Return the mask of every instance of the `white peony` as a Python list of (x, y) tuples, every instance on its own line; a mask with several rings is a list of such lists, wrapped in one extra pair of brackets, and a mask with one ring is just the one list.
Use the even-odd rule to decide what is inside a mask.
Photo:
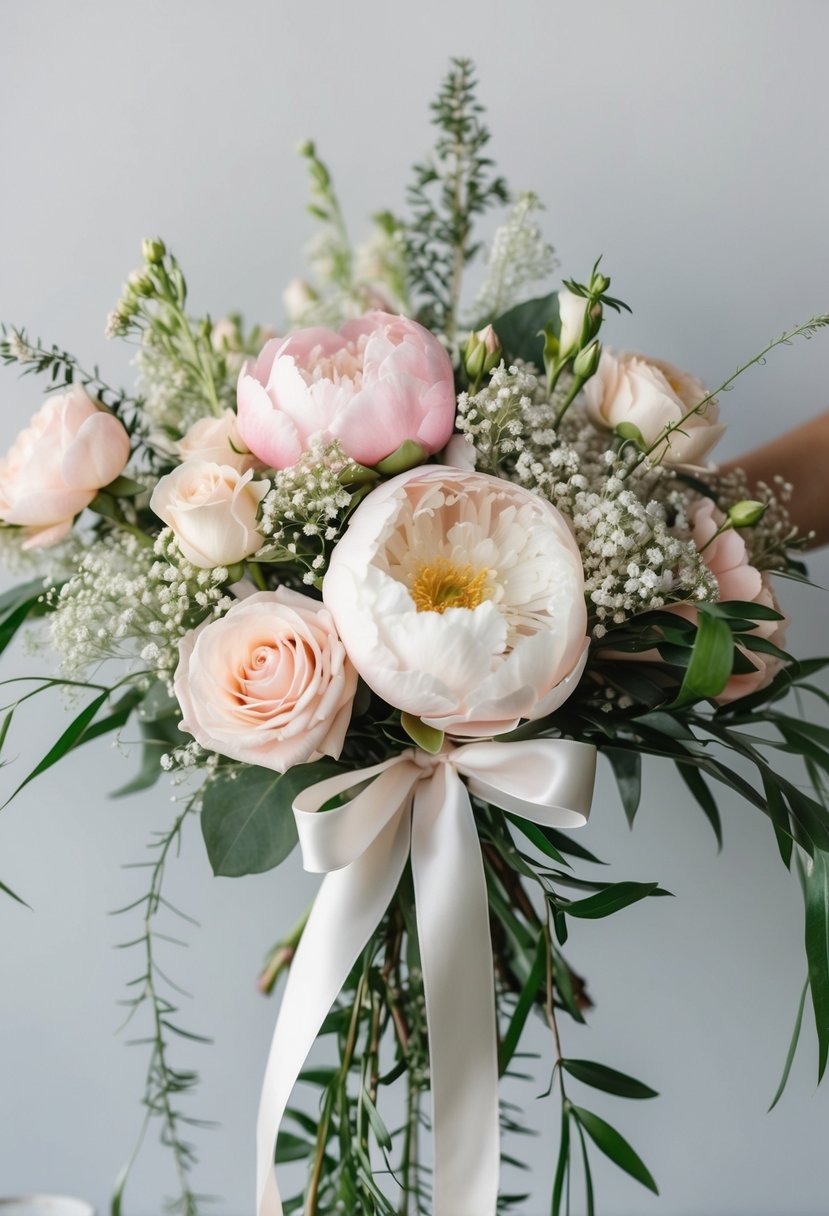
[(335, 549), (323, 585), (323, 595), (350, 658), (367, 684), (388, 703), (422, 719), (427, 725), (456, 736), (488, 736), (512, 730), (523, 719), (537, 719), (555, 710), (574, 689), (586, 659), (586, 614), (581, 557), (563, 516), (545, 500), (511, 483), (479, 473), (427, 465), (405, 473), (373, 491), (357, 509), (347, 532)]

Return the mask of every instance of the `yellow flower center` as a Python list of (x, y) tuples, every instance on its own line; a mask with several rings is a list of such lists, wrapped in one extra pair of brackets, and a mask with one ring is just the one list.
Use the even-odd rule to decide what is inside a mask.
[(459, 566), (445, 558), (439, 557), (429, 564), (420, 567), (410, 589), (411, 595), (418, 612), (432, 611), (442, 613), (448, 608), (475, 608), (485, 599), (485, 584), (489, 571), (485, 568), (476, 572), (471, 565)]

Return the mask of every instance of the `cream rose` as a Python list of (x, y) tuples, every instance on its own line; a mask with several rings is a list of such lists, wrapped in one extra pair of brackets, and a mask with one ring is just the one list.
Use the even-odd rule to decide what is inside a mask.
[(7, 454), (0, 459), (0, 521), (24, 528), (23, 548), (43, 547), (61, 540), (70, 530), (74, 519), (93, 499), (100, 490), (121, 474), (130, 456), (130, 443), (126, 430), (117, 419), (94, 402), (81, 387), (75, 386), (63, 394), (49, 398), (17, 437)]
[(265, 468), (250, 451), (239, 434), (235, 411), (227, 409), (218, 417), (205, 417), (195, 422), (178, 444), (178, 453), (183, 461), (200, 460), (221, 465), (228, 465), (243, 473), (251, 469), (260, 470)]
[(159, 480), (152, 494), (150, 505), (155, 514), (173, 529), (183, 556), (194, 565), (204, 568), (233, 565), (256, 552), (263, 545), (263, 538), (257, 529), (257, 512), (262, 499), (269, 489), (269, 481), (253, 481), (252, 469), (242, 474), (234, 467), (200, 460), (189, 460)]
[[(707, 389), (701, 381), (668, 363), (631, 353), (616, 354), (604, 348), (601, 354), (597, 371), (584, 387), (585, 409), (592, 422), (599, 428), (612, 430), (624, 422), (637, 426), (647, 446), (656, 445), (650, 459), (668, 465), (700, 465), (726, 428), (718, 422), (718, 406), (716, 400), (709, 401), (698, 414), (689, 412), (707, 396)], [(667, 429), (681, 423), (681, 429), (673, 431), (661, 445), (659, 441)]]
[(206, 622), (180, 640), (180, 660), (175, 676), (175, 691), (184, 717), (180, 728), (193, 736), (203, 747), (234, 759), (282, 772), (325, 755), (337, 758), (341, 752), (351, 712), (358, 677), (337, 634), (330, 612), (319, 601), (282, 587), (274, 592), (259, 592), (235, 604), (222, 619)]
[(576, 688), (587, 654), (583, 567), (579, 551), (563, 516), (551, 504), (517, 485), (491, 476), (440, 466), (425, 466), (400, 475), (372, 492), (356, 510), (347, 532), (335, 548), (323, 583), (323, 596), (350, 657), (363, 679), (388, 703), (455, 737), (494, 736), (512, 729), (523, 719), (537, 719), (553, 712)]

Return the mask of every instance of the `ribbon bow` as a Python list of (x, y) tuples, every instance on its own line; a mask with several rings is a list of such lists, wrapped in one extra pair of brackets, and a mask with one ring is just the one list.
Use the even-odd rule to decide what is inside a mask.
[[(293, 803), (305, 870), (326, 874), (291, 967), (267, 1063), (257, 1128), (257, 1216), (283, 1216), (273, 1163), (276, 1139), (289, 1097), (323, 1022), (394, 895), (407, 860), (411, 857), (429, 1039), (434, 1141), (433, 1216), (495, 1216), (500, 1162), (497, 1039), (493, 968), (484, 865), (469, 794), (542, 826), (570, 829), (585, 825), (589, 811), (595, 775), (595, 748), (570, 740), (532, 740), (513, 742), (474, 742), (433, 755), (411, 749), (375, 766), (325, 780), (304, 790)], [(334, 797), (360, 786), (353, 800), (322, 814), (316, 813)]]

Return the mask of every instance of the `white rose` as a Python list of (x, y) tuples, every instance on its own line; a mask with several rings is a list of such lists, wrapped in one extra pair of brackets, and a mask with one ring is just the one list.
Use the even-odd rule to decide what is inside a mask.
[[(708, 394), (705, 385), (698, 379), (666, 362), (627, 352), (618, 354), (603, 349), (596, 374), (584, 386), (585, 409), (590, 419), (598, 428), (612, 430), (624, 422), (636, 426), (648, 447), (655, 447), (650, 456), (653, 461), (672, 466), (701, 464), (726, 428), (718, 422), (718, 404), (712, 399), (697, 413), (690, 413)], [(666, 430), (679, 424), (681, 428), (666, 436)], [(665, 434), (664, 444), (658, 443)]]
[(200, 419), (191, 426), (178, 445), (178, 451), (183, 461), (198, 460), (234, 467), (240, 472), (264, 467), (249, 450), (238, 432), (235, 411), (227, 409), (218, 417), (207, 417)]
[(149, 504), (155, 514), (173, 529), (183, 556), (194, 565), (204, 568), (232, 565), (257, 552), (264, 540), (257, 529), (257, 512), (262, 499), (269, 489), (269, 481), (253, 481), (253, 470), (243, 473), (227, 464), (221, 465), (201, 460), (189, 460), (158, 481)]
[(586, 297), (579, 296), (565, 288), (558, 292), (558, 301), (560, 321), (561, 325), (559, 343), (560, 358), (564, 358), (578, 350), (581, 344), (586, 309), (588, 301)]

